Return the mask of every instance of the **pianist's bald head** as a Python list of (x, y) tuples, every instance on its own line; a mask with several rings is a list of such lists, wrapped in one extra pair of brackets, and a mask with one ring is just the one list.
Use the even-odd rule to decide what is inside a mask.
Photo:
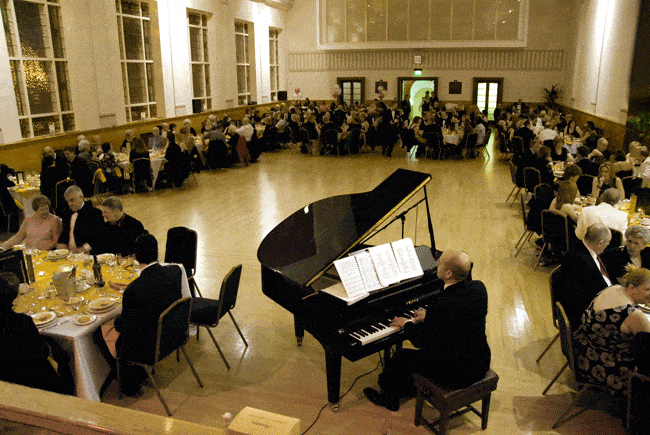
[(464, 252), (457, 250), (446, 250), (441, 256), (438, 261), (438, 277), (442, 279), (447, 284), (449, 284), (465, 280), (468, 277), (471, 270), (471, 261), (468, 255)]

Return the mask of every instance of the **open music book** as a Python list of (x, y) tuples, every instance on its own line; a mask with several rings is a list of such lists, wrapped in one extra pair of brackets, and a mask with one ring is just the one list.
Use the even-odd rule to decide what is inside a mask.
[(364, 298), (371, 292), (391, 285), (406, 279), (416, 278), (423, 275), (423, 271), (412, 241), (409, 237), (401, 240), (357, 251), (344, 258), (335, 261), (334, 265), (342, 282), (323, 290), (332, 295), (344, 300), (349, 304), (353, 303)]

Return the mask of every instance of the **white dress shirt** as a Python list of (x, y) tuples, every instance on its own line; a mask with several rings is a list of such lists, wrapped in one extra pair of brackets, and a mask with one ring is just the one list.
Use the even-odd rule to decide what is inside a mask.
[(627, 228), (628, 218), (626, 212), (617, 209), (607, 203), (604, 202), (596, 206), (591, 206), (583, 208), (578, 219), (577, 227), (575, 233), (579, 240), (583, 240), (588, 227), (596, 223), (600, 223), (613, 230), (620, 231), (622, 235)]

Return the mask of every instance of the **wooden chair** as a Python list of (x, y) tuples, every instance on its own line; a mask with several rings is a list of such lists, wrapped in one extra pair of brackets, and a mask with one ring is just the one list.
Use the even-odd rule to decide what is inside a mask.
[[(191, 369), (200, 387), (203, 388), (203, 384), (190, 359), (185, 349), (185, 344), (188, 340), (189, 336), (188, 330), (192, 299), (188, 297), (180, 299), (175, 302), (160, 315), (159, 319), (155, 352), (151, 358), (137, 361), (117, 358), (117, 366), (118, 382), (122, 385), (121, 378), (122, 374), (121, 365), (125, 363), (140, 366), (144, 368), (155, 390), (156, 394), (170, 417), (172, 414), (162, 395), (153, 375), (155, 371), (155, 364), (162, 360), (175, 351), (181, 350)], [(122, 393), (120, 389), (120, 399)]]
[[(443, 435), (447, 433), (448, 420), (470, 411), (481, 417), (481, 427), (484, 431), (487, 428), (491, 393), (496, 390), (499, 376), (490, 368), (483, 379), (465, 388), (454, 390), (445, 389), (437, 385), (420, 374), (414, 374), (415, 385), (417, 393), (414, 422), (416, 426), (424, 425), (436, 432), (435, 426), (439, 426), (436, 434)], [(440, 416), (436, 421), (428, 421), (422, 415), (423, 405), (425, 400), (439, 410)], [(482, 400), (482, 408), (480, 412), (471, 404)]]
[(201, 327), (205, 327), (209, 334), (227, 368), (231, 369), (210, 328), (216, 327), (223, 316), (227, 313), (231, 319), (246, 347), (249, 346), (231, 311), (235, 307), (237, 298), (238, 291), (242, 268), (241, 264), (233, 267), (223, 279), (218, 300), (200, 297), (194, 298), (190, 319), (190, 323)]

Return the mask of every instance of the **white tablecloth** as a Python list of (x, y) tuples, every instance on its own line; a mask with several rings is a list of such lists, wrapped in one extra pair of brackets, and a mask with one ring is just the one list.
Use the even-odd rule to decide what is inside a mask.
[[(55, 326), (43, 328), (41, 334), (53, 337), (72, 358), (77, 398), (78, 397), (100, 402), (99, 391), (110, 370), (109, 366), (98, 347), (93, 340), (93, 334), (101, 325), (118, 316), (121, 312), (122, 307), (119, 303), (114, 309), (105, 314), (99, 316), (98, 320), (89, 325), (79, 326), (74, 323), (74, 316), (63, 317)], [(190, 290), (185, 270), (182, 265), (178, 265), (182, 271), (182, 297), (191, 297)]]
[[(152, 171), (152, 189), (154, 189), (160, 170), (164, 161), (164, 156), (160, 156), (158, 153), (154, 158), (154, 154), (150, 154), (150, 163)], [(124, 173), (131, 173), (133, 168), (132, 163), (127, 160), (118, 160), (118, 164)]]
[(23, 212), (25, 218), (30, 216), (35, 213), (32, 208), (32, 200), (34, 195), (41, 192), (39, 187), (32, 187), (16, 186), (8, 189), (14, 199), (16, 199), (24, 208)]
[(459, 135), (453, 134), (443, 134), (443, 139), (445, 143), (452, 145), (457, 145), (459, 141)]

